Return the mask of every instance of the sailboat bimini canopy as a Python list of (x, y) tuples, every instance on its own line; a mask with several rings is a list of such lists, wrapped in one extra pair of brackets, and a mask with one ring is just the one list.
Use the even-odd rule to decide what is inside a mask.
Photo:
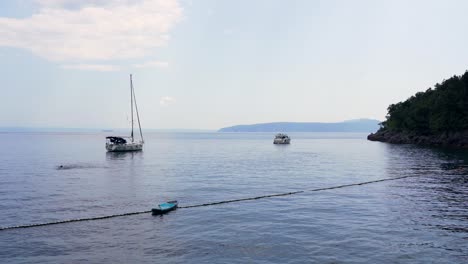
[(116, 144), (126, 144), (127, 142), (124, 138), (120, 137), (110, 136), (105, 138), (111, 142), (111, 143)]

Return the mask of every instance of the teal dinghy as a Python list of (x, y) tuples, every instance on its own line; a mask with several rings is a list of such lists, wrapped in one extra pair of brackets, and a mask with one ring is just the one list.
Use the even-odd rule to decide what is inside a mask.
[(163, 203), (158, 205), (158, 208), (153, 208), (152, 210), (152, 214), (155, 215), (159, 215), (164, 214), (168, 212), (176, 209), (178, 205), (178, 202), (176, 201), (169, 201), (165, 203)]

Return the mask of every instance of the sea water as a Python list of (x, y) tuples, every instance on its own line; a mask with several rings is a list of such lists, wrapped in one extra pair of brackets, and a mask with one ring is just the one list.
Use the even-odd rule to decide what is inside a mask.
[(106, 133), (0, 133), (0, 227), (33, 224), (150, 210), (162, 202), (175, 199), (183, 206), (342, 185), (405, 176), (416, 176), (403, 179), (315, 192), (308, 191), (295, 195), (192, 208), (182, 208), (162, 216), (153, 216), (149, 213), (98, 220), (0, 231), (0, 263), (312, 263), (468, 263), (468, 155), (466, 151), (389, 144), (367, 141), (365, 134), (339, 133), (290, 133), (291, 145), (273, 145), (273, 133), (214, 133), (145, 133), (145, 146), (143, 152), (123, 153), (106, 153), (104, 146)]

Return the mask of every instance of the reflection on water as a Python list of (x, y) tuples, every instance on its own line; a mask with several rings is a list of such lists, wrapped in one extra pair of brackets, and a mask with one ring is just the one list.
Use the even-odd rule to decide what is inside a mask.
[(111, 160), (118, 160), (133, 159), (137, 157), (138, 158), (142, 157), (143, 153), (143, 151), (131, 151), (127, 152), (106, 152), (106, 158), (108, 161)]

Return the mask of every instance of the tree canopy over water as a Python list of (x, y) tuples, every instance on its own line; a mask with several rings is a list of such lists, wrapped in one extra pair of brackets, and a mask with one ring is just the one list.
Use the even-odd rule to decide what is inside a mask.
[(382, 130), (401, 132), (413, 132), (425, 135), (468, 130), (468, 70), (461, 76), (454, 76), (435, 85), (434, 88), (430, 88), (424, 92), (419, 92), (405, 101), (395, 104), (391, 104), (388, 108), (388, 113), (385, 121), (381, 123)]

